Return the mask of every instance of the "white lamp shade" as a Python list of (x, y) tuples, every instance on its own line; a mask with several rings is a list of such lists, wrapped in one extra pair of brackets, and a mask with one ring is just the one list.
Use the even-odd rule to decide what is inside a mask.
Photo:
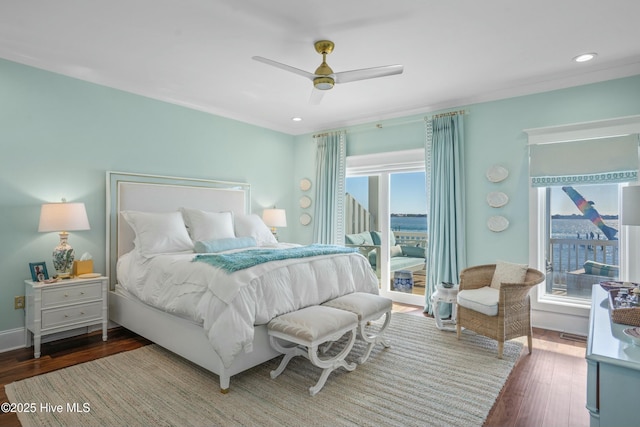
[(284, 209), (277, 209), (264, 209), (262, 218), (265, 224), (269, 227), (286, 227), (287, 225), (286, 217), (286, 213)]
[(622, 201), (621, 224), (624, 225), (640, 225), (640, 185), (632, 186), (623, 187), (622, 192)]
[(89, 230), (90, 227), (84, 203), (50, 203), (42, 205), (41, 209), (38, 232), (56, 232), (82, 230)]

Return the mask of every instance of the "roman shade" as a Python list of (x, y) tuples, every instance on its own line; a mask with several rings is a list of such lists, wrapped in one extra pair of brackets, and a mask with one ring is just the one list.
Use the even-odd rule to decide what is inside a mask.
[(533, 144), (529, 146), (530, 152), (530, 168), (531, 186), (538, 187), (569, 185), (582, 185), (606, 183), (613, 183), (637, 181), (639, 165), (638, 158), (638, 134), (604, 138)]

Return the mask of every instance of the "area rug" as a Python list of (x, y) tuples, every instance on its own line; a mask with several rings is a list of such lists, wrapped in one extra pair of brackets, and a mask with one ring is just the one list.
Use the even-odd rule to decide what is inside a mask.
[[(294, 358), (284, 372), (277, 379), (270, 379), (269, 372), (277, 367), (280, 357), (232, 377), (230, 394), (220, 394), (218, 377), (155, 345), (148, 346), (9, 384), (5, 389), (11, 402), (34, 403), (36, 411), (19, 415), (22, 426), (343, 426), (482, 426), (522, 349), (520, 342), (505, 343), (504, 359), (498, 359), (496, 342), (466, 331), (458, 342), (455, 333), (437, 330), (434, 319), (394, 312), (387, 332), (392, 344), (390, 348), (376, 347), (367, 362), (351, 372), (340, 369), (333, 372), (322, 390), (315, 396), (310, 396), (307, 389), (318, 380), (320, 370), (301, 357)], [(355, 359), (363, 347), (359, 341), (349, 357)]]

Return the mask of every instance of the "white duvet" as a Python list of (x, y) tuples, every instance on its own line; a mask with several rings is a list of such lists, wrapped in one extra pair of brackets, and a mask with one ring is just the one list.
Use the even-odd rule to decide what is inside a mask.
[[(167, 254), (147, 258), (140, 255), (135, 250), (118, 259), (118, 282), (129, 292), (148, 304), (202, 324), (210, 342), (226, 367), (231, 365), (235, 357), (243, 351), (250, 353), (255, 325), (267, 324), (275, 316), (355, 292), (378, 293), (378, 281), (367, 260), (358, 253), (329, 255), (274, 261), (229, 274), (223, 270), (202, 262), (192, 262), (195, 253)], [(294, 246), (290, 244), (278, 244), (282, 248)]]

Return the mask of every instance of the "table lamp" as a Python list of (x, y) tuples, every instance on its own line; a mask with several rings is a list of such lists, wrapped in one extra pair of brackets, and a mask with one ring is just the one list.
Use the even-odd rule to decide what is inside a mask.
[(71, 268), (74, 258), (74, 250), (68, 243), (68, 231), (89, 230), (90, 228), (84, 203), (68, 203), (63, 199), (61, 203), (47, 203), (42, 205), (41, 209), (38, 232), (59, 232), (60, 240), (59, 244), (53, 249), (53, 264), (59, 277), (64, 278), (69, 278)]
[(287, 227), (286, 214), (285, 209), (278, 209), (274, 208), (272, 209), (264, 209), (262, 219), (267, 226), (271, 228), (272, 233), (277, 239), (277, 227)]

